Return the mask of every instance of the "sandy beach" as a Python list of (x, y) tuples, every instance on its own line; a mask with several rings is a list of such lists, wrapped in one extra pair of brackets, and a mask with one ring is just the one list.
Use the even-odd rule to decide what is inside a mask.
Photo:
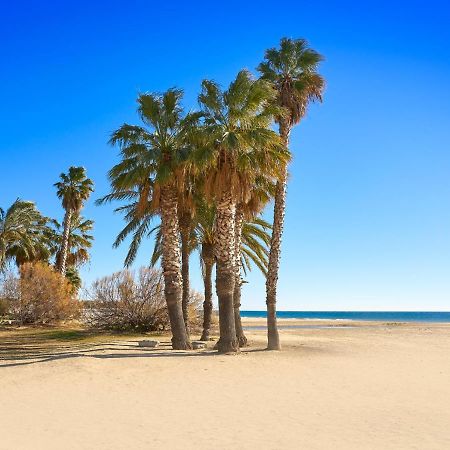
[[(169, 449), (425, 449), (450, 449), (450, 324), (424, 324), (339, 323), (294, 321), (282, 321), (280, 325), (333, 325), (328, 328), (285, 329), (281, 331), (284, 348), (282, 352), (264, 352), (265, 330), (250, 328), (248, 332), (252, 345), (236, 356), (217, 355), (209, 349), (187, 353), (168, 351), (168, 338), (161, 338), (161, 346), (153, 351), (137, 348), (137, 339), (130, 338), (59, 345), (39, 354), (31, 345), (22, 356), (11, 357), (15, 345), (10, 331), (0, 332), (1, 361), (0, 449), (146, 449), (163, 447)], [(263, 320), (247, 320), (246, 325), (252, 327), (265, 324)]]

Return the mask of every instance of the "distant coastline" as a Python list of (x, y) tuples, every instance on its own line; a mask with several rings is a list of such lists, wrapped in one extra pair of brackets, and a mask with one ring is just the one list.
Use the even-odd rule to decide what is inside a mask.
[[(367, 321), (411, 322), (441, 322), (450, 323), (450, 312), (412, 311), (278, 311), (276, 316), (280, 319), (294, 319), (317, 320), (344, 320)], [(240, 315), (244, 318), (266, 318), (266, 311), (262, 311), (242, 310)]]

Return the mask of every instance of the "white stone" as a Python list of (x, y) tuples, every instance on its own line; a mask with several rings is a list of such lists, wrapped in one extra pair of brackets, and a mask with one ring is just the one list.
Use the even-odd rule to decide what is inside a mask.
[(199, 341), (195, 341), (191, 343), (194, 350), (199, 349), (206, 348), (206, 343), (204, 342)]

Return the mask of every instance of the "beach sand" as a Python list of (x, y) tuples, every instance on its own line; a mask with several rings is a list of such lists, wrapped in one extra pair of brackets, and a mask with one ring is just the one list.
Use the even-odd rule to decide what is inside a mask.
[[(407, 324), (353, 323), (356, 327), (288, 329), (281, 331), (283, 352), (264, 352), (265, 332), (253, 329), (247, 333), (253, 345), (237, 356), (218, 355), (208, 350), (187, 353), (167, 350), (167, 338), (161, 338), (162, 346), (154, 350), (138, 349), (136, 339), (127, 338), (94, 344), (69, 345), (54, 352), (16, 359), (6, 358), (0, 362), (0, 449), (150, 449), (163, 447), (167, 449), (388, 449), (450, 449), (450, 326), (435, 324)], [(288, 320), (280, 324), (304, 324), (336, 325), (336, 322), (309, 322)], [(7, 332), (0, 335), (0, 346), (10, 345)], [(251, 326), (263, 325), (265, 321), (251, 320), (245, 323)]]

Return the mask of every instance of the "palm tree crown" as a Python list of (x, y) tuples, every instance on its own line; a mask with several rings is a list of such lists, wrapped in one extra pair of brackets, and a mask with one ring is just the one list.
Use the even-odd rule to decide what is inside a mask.
[(40, 214), (33, 202), (18, 199), (5, 211), (0, 208), (0, 271), (4, 269), (8, 260), (14, 259), (19, 266), (21, 263), (41, 259), (47, 259), (50, 255), (50, 247), (51, 229), (47, 226), (48, 219)]
[(197, 119), (196, 114), (189, 114), (184, 118), (181, 103), (183, 92), (178, 89), (170, 89), (163, 94), (143, 94), (138, 97), (138, 112), (146, 127), (125, 124), (113, 133), (110, 141), (111, 145), (119, 145), (121, 152), (121, 161), (110, 170), (109, 177), (113, 192), (99, 200), (99, 204), (114, 200), (134, 199), (138, 191), (139, 196), (137, 205), (144, 210), (148, 207), (149, 200), (155, 212), (159, 206), (159, 197), (161, 186), (174, 183), (179, 185), (182, 172), (179, 167), (185, 158), (188, 149), (186, 137), (190, 127)]
[[(257, 69), (261, 74), (262, 79), (270, 81), (276, 87), (278, 104), (287, 110), (286, 125), (290, 128), (301, 120), (306, 111), (307, 104), (312, 101), (322, 101), (322, 96), (325, 84), (323, 77), (316, 72), (320, 63), (324, 57), (310, 47), (305, 39), (297, 39), (281, 38), (279, 49), (273, 48), (267, 50), (265, 54), (265, 61), (260, 64)], [(284, 117), (278, 117), (277, 122), (281, 122)]]
[(63, 208), (67, 211), (70, 211), (77, 214), (81, 209), (83, 205), (83, 202), (87, 200), (93, 190), (93, 182), (86, 175), (86, 170), (82, 167), (77, 167), (71, 166), (67, 174), (63, 173), (60, 176), (61, 180), (53, 185), (57, 188), (57, 197), (61, 200)]
[(226, 91), (222, 91), (215, 82), (207, 80), (203, 81), (199, 102), (204, 115), (204, 129), (208, 146), (198, 145), (199, 149), (194, 153), (195, 163), (201, 169), (209, 169), (205, 184), (205, 192), (208, 198), (219, 198), (225, 190), (231, 190), (235, 201), (247, 201), (257, 174), (263, 172), (268, 176), (277, 176), (280, 165), (288, 160), (289, 154), (279, 137), (269, 126), (274, 116), (283, 114), (283, 110), (272, 103), (276, 95), (270, 83), (263, 80), (255, 80), (248, 71), (242, 69)]

